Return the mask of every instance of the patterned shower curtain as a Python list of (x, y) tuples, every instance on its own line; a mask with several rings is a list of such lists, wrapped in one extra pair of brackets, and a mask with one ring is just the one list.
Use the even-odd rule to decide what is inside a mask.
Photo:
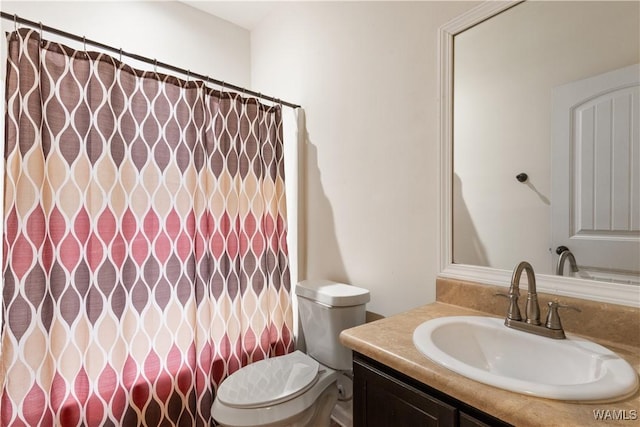
[(62, 44), (41, 40), (37, 31), (22, 29), (9, 35), (6, 93), (4, 236), (0, 424), (18, 426), (208, 425), (216, 387), (229, 374), (248, 363), (292, 351), (292, 317), (286, 236), (281, 109), (233, 94), (215, 91), (197, 82), (136, 70), (105, 54), (74, 50)]

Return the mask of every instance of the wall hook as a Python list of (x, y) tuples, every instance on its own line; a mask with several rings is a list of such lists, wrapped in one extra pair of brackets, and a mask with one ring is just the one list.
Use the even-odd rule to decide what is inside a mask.
[(528, 179), (528, 175), (525, 173), (521, 173), (516, 176), (516, 178), (517, 180), (522, 183), (526, 182)]

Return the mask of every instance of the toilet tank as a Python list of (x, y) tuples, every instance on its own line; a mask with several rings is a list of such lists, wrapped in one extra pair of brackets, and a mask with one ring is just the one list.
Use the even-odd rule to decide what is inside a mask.
[(298, 298), (298, 306), (301, 327), (304, 335), (307, 349), (307, 354), (324, 365), (337, 370), (350, 370), (352, 366), (352, 355), (351, 350), (343, 346), (338, 339), (341, 331), (364, 323), (366, 312), (365, 306), (370, 299), (370, 294), (368, 290), (354, 286), (327, 280), (306, 280), (297, 284), (295, 292)]

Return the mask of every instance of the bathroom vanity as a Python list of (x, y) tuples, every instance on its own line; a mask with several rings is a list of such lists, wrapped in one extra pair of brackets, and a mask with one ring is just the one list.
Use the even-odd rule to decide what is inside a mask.
[[(468, 283), (439, 283), (437, 302), (410, 311), (344, 331), (341, 335), (341, 342), (354, 351), (354, 426), (424, 425), (443, 426), (568, 426), (605, 425), (640, 426), (640, 391), (636, 391), (633, 396), (609, 403), (572, 403), (523, 395), (476, 382), (435, 363), (419, 352), (412, 341), (413, 331), (425, 321), (444, 316), (500, 316), (506, 308), (504, 300), (492, 297), (498, 288)], [(636, 371), (640, 371), (640, 311), (633, 308), (573, 299), (564, 303), (579, 304), (584, 312), (579, 314), (565, 313), (562, 321), (568, 333), (583, 335), (612, 350), (629, 362)], [(606, 420), (598, 420), (596, 413), (610, 412)]]
[(492, 426), (501, 427), (510, 425), (488, 414), (482, 412), (429, 386), (362, 355), (355, 352), (353, 361), (354, 375), (354, 427), (422, 426), (473, 427)]

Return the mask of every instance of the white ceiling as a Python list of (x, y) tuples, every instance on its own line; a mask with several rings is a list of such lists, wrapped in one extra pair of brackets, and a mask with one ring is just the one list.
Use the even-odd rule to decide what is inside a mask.
[(267, 1), (245, 1), (241, 0), (231, 1), (184, 0), (179, 1), (200, 10), (233, 23), (248, 30), (252, 30), (275, 6), (277, 2)]

